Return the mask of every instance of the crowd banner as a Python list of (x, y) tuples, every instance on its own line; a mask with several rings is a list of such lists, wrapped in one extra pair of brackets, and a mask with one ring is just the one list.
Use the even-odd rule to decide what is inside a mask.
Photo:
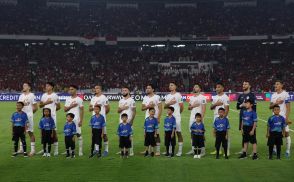
[[(17, 101), (19, 97), (20, 93), (0, 93), (0, 102), (11, 101)], [(257, 101), (270, 101), (270, 100), (272, 93), (266, 92), (268, 93), (256, 93), (256, 97)], [(106, 97), (111, 101), (117, 101), (119, 100), (124, 97), (120, 94), (110, 93), (105, 93)], [(85, 101), (90, 101), (94, 94), (90, 93), (79, 93), (78, 96), (80, 97)], [(232, 101), (236, 101), (237, 100), (240, 93), (236, 92), (237, 93), (226, 93), (229, 97), (231, 102)], [(143, 94), (131, 94), (131, 97), (136, 101), (142, 101), (145, 95)], [(194, 94), (190, 93), (181, 93), (183, 101), (189, 102), (190, 98)], [(206, 98), (208, 102), (212, 100), (212, 96), (216, 95), (216, 93), (214, 92), (205, 92), (207, 93), (203, 93), (203, 94)], [(57, 93), (59, 97), (60, 101), (65, 101), (67, 97), (71, 96), (67, 93)], [(162, 98), (160, 99), (164, 101), (167, 94), (168, 93), (156, 93)], [(36, 101), (40, 101), (41, 97), (43, 93), (35, 93), (36, 99)], [(290, 97), (290, 101), (294, 101), (294, 92), (289, 92)]]

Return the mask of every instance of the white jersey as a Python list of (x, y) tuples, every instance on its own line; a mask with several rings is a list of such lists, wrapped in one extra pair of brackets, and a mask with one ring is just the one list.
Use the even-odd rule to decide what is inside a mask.
[(22, 110), (24, 112), (28, 115), (33, 116), (33, 104), (34, 104), (38, 103), (36, 102), (36, 98), (34, 94), (32, 93), (27, 94), (23, 93), (22, 93), (19, 98), (18, 100), (19, 102), (23, 102), (24, 104), (24, 106)]
[(51, 114), (52, 116), (56, 116), (56, 104), (59, 104), (60, 102), (59, 98), (57, 94), (53, 92), (54, 93), (48, 94), (49, 93), (44, 93), (41, 98), (41, 102), (43, 102), (43, 103), (47, 101), (48, 100), (54, 101), (50, 104), (48, 104), (43, 107), (45, 108), (49, 108), (51, 110)]
[[(90, 102), (90, 105), (92, 105), (93, 109), (95, 105), (99, 105), (101, 106), (101, 110), (100, 113), (105, 119), (106, 121), (106, 109), (105, 107), (109, 105), (109, 101), (105, 95), (100, 95), (99, 97), (95, 96), (93, 96)], [(93, 110), (92, 115), (95, 115), (95, 113)]]
[(196, 112), (197, 113), (203, 114), (202, 106), (205, 105), (206, 105), (207, 101), (206, 102), (206, 97), (204, 95), (200, 94), (196, 96), (195, 95), (191, 97), (190, 98), (189, 104), (191, 105), (196, 104), (200, 104), (198, 107), (194, 107), (191, 111), (190, 117), (190, 121), (194, 121), (195, 119)]
[(137, 107), (136, 106), (135, 102), (133, 98), (130, 97), (127, 99), (122, 98), (119, 102), (119, 107), (128, 106), (128, 109), (124, 110), (120, 113), (120, 123), (122, 122), (121, 117), (121, 115), (125, 113), (126, 114), (128, 115), (128, 121), (130, 121), (130, 120), (133, 116), (134, 114), (133, 109)]
[(66, 112), (69, 113), (73, 113), (75, 115), (74, 120), (76, 120), (76, 122), (79, 122), (80, 119), (83, 119), (81, 118), (80, 117), (80, 108), (83, 107), (83, 100), (79, 97), (78, 96), (74, 98), (73, 98), (70, 96), (69, 98), (68, 96), (65, 102), (65, 106), (68, 107), (72, 104), (77, 103), (77, 106), (73, 108), (72, 108), (68, 111)]
[(177, 102), (174, 104), (169, 106), (174, 107), (174, 114), (172, 115), (176, 116), (180, 116), (180, 104), (183, 103), (182, 97), (180, 93), (176, 92), (175, 94), (169, 94), (166, 96), (165, 103), (169, 103), (170, 101), (174, 100)]
[(222, 96), (218, 95), (212, 96), (212, 104), (214, 104), (219, 101), (223, 103), (223, 105), (217, 106), (215, 107), (214, 112), (214, 117), (218, 117), (218, 109), (221, 108), (225, 108), (225, 106), (229, 106), (230, 103), (229, 98), (226, 94), (225, 94), (221, 95)]
[(271, 97), (271, 103), (275, 103), (277, 100), (278, 99), (282, 100), (284, 102), (281, 104), (279, 104), (280, 108), (280, 115), (284, 117), (286, 117), (286, 104), (290, 102), (290, 100), (289, 102), (290, 98), (289, 93), (284, 90), (280, 93), (276, 93), (278, 92), (273, 93), (273, 95)]
[[(160, 96), (158, 95), (154, 95), (151, 97), (150, 98), (147, 94), (146, 96), (144, 96), (142, 104), (146, 106), (150, 104), (152, 102), (154, 104), (155, 114), (155, 118), (158, 118), (159, 114), (159, 104), (161, 103)], [(147, 109), (145, 114), (145, 118), (149, 117), (149, 109)]]

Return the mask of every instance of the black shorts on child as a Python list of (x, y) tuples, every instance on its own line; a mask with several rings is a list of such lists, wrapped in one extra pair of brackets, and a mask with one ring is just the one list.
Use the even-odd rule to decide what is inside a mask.
[(196, 148), (200, 148), (204, 147), (204, 136), (202, 135), (192, 135), (192, 145)]
[(255, 144), (257, 143), (256, 136), (256, 130), (254, 130), (254, 133), (251, 137), (250, 132), (252, 130), (253, 126), (243, 126), (243, 142), (246, 143), (250, 142), (251, 144)]
[(176, 145), (176, 136), (175, 136), (172, 138), (171, 139), (172, 131), (165, 131), (165, 146), (171, 146), (169, 145), (174, 146)]
[(53, 139), (52, 136), (53, 131), (51, 130), (42, 130), (42, 142), (41, 140), (42, 144), (49, 143), (47, 144), (52, 144)]
[(119, 147), (122, 148), (131, 148), (131, 143), (130, 136), (120, 136), (119, 141)]
[(270, 132), (270, 133), (267, 144), (268, 146), (279, 145), (283, 145), (283, 137), (282, 132)]
[(155, 132), (146, 132), (146, 135), (144, 145), (146, 146), (150, 146), (151, 144), (152, 147), (156, 146), (155, 136), (154, 138), (154, 136)]

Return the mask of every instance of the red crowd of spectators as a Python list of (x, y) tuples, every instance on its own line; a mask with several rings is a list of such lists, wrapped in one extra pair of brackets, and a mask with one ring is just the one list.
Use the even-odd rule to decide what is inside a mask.
[[(158, 91), (168, 91), (168, 82), (173, 81), (177, 82), (179, 91), (190, 91), (194, 83), (200, 83), (203, 87), (205, 91), (213, 91), (215, 83), (219, 81), (224, 82), (227, 91), (242, 91), (241, 83), (245, 80), (251, 81), (253, 90), (259, 92), (272, 90), (272, 86), (275, 79), (281, 79), (285, 81), (287, 90), (294, 90), (293, 86), (294, 84), (293, 78), (294, 74), (293, 57), (294, 58), (293, 45), (289, 44), (272, 46), (273, 45), (241, 45), (237, 46), (229, 45), (225, 48), (197, 48), (188, 46), (185, 48), (169, 48), (161, 49), (157, 48), (141, 49), (138, 47), (129, 47), (85, 46), (78, 44), (71, 46), (56, 46), (49, 43), (42, 46), (26, 46), (23, 44), (0, 44), (0, 90), (5, 91), (13, 91), (20, 90), (23, 82), (28, 81), (32, 82), (35, 91), (42, 91), (45, 81), (54, 81), (57, 85), (57, 90), (62, 91), (70, 84), (76, 84), (82, 89), (91, 89), (95, 83), (101, 83), (105, 89), (115, 88), (119, 88), (123, 85), (127, 85), (134, 91), (143, 91), (146, 84), (151, 83), (155, 85)], [(191, 71), (188, 67), (184, 73), (185, 65), (181, 64), (183, 57), (187, 60), (206, 63), (215, 62), (207, 71), (201, 68), (196, 72)], [(171, 61), (180, 63), (169, 64)], [(195, 65), (192, 61), (190, 65)], [(166, 71), (167, 68), (172, 71)], [(169, 66), (162, 66), (165, 64)]]

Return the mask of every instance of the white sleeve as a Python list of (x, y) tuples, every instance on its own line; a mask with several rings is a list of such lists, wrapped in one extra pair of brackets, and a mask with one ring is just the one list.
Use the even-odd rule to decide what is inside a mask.
[(67, 98), (65, 102), (65, 107), (66, 107), (70, 106), (69, 99)]
[(182, 97), (181, 94), (179, 94), (177, 95), (178, 99), (177, 97), (178, 103), (183, 103)]
[(207, 101), (205, 96), (203, 96), (202, 99), (201, 104), (207, 104)]
[(146, 97), (147, 96), (144, 96), (142, 104), (145, 105), (147, 104)]
[(90, 105), (94, 106), (95, 102), (94, 104), (94, 98), (93, 96), (90, 102)]
[(105, 106), (109, 105), (109, 101), (105, 95), (104, 100), (104, 106)]
[(193, 102), (193, 97), (190, 97), (189, 105), (190, 103), (192, 106)]
[(136, 104), (134, 100), (132, 100), (131, 103), (131, 108), (136, 108)]
[(59, 98), (57, 94), (56, 93), (54, 97), (55, 103), (56, 104), (60, 103), (60, 102)]
[(230, 102), (229, 97), (227, 95), (225, 98), (225, 103), (224, 104), (225, 106), (229, 106)]
[(80, 108), (83, 107), (83, 101), (80, 97), (78, 100), (78, 105)]
[(41, 101), (40, 99), (41, 102), (45, 102), (45, 96), (43, 95), (45, 95), (44, 93), (41, 97)]
[(158, 94), (157, 97), (156, 97), (159, 105), (161, 102), (160, 96)]
[(37, 103), (36, 98), (36, 97), (33, 93), (32, 96), (32, 104), (36, 104)]

